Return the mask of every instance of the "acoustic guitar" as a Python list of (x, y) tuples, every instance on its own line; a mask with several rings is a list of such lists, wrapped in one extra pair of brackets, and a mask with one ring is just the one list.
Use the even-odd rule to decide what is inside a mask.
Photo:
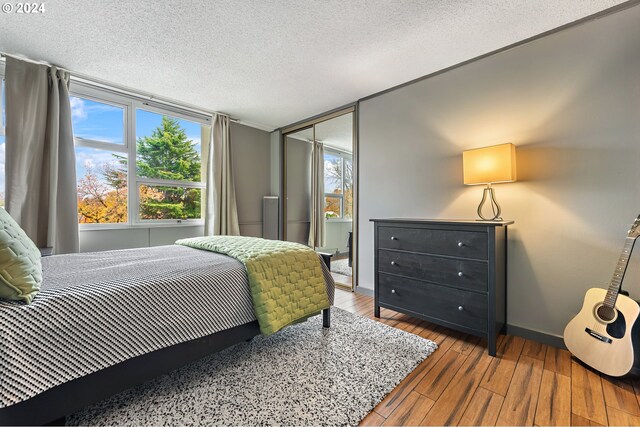
[(597, 288), (589, 289), (586, 293), (581, 311), (569, 322), (564, 331), (564, 342), (571, 353), (586, 364), (603, 373), (612, 376), (622, 376), (630, 372), (634, 364), (634, 348), (638, 343), (638, 337), (634, 327), (640, 314), (640, 307), (637, 302), (626, 296), (619, 293), (633, 247), (640, 233), (640, 214), (632, 225), (625, 240), (625, 244), (612, 277), (608, 290)]

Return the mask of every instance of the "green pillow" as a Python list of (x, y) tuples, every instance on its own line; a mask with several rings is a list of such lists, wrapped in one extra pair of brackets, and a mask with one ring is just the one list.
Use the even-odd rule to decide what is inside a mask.
[(7, 212), (4, 208), (0, 208), (0, 298), (11, 300), (23, 301), (27, 303), (31, 302), (40, 289), (42, 278), (41, 256), (39, 250), (33, 242)]

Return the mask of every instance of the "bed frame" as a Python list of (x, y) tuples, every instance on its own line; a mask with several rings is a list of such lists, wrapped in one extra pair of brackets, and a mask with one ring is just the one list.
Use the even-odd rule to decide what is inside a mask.
[[(203, 337), (154, 351), (122, 362), (112, 366), (54, 387), (24, 401), (0, 409), (0, 425), (64, 425), (65, 417), (87, 406), (101, 401), (127, 389), (196, 361), (206, 356), (220, 351), (241, 342), (250, 340), (260, 334), (258, 322), (254, 321), (249, 323)], [(330, 308), (322, 311), (324, 328), (330, 328)], [(323, 255), (323, 260), (330, 269), (330, 257)]]
[[(258, 322), (254, 321), (249, 323), (203, 337), (154, 351), (122, 362), (115, 365), (77, 379), (59, 385), (22, 402), (0, 409), (0, 425), (42, 425), (47, 424), (64, 425), (65, 416), (73, 413), (85, 407), (110, 397), (122, 391), (169, 372), (241, 342), (250, 340), (260, 334)], [(323, 327), (330, 328), (330, 308), (323, 312)]]

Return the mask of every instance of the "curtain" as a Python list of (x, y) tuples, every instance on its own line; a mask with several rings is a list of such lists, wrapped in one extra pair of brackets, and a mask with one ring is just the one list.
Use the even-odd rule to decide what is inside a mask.
[(309, 238), (308, 243), (310, 247), (314, 248), (323, 247), (325, 243), (325, 229), (324, 206), (325, 202), (324, 197), (324, 151), (323, 144), (317, 141), (313, 143), (312, 151), (311, 174), (311, 216)]
[(229, 117), (221, 114), (214, 114), (211, 135), (207, 152), (205, 212), (205, 235), (240, 235), (232, 167), (230, 136)]
[(28, 62), (7, 56), (5, 81), (6, 93), (6, 209), (38, 247), (52, 247), (55, 254), (78, 252), (79, 248), (75, 156), (69, 90), (69, 73), (52, 66)]

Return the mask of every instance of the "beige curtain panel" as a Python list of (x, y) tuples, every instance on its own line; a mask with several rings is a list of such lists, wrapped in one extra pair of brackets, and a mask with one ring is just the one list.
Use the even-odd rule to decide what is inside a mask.
[(311, 213), (310, 230), (308, 243), (310, 247), (315, 248), (323, 247), (325, 244), (325, 227), (324, 206), (325, 202), (324, 197), (324, 151), (323, 144), (319, 142), (314, 142), (312, 150), (311, 175)]
[(5, 78), (6, 98), (6, 209), (38, 247), (52, 247), (55, 254), (78, 252), (79, 248), (75, 156), (69, 90), (69, 73), (52, 66), (28, 62), (7, 56)]
[(207, 152), (205, 210), (205, 235), (240, 235), (232, 167), (230, 135), (229, 117), (221, 114), (214, 114), (211, 135)]

